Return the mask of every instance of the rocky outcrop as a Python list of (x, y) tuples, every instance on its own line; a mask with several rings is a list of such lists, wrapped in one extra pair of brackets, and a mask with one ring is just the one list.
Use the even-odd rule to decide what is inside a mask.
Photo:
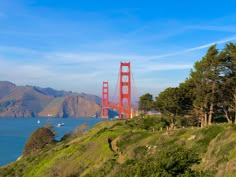
[(94, 102), (90, 101), (80, 97), (81, 96), (70, 96), (66, 97), (54, 100), (52, 103), (47, 106), (44, 110), (39, 113), (39, 116), (44, 116), (63, 117), (95, 117), (97, 113), (98, 115), (100, 112), (100, 106)]
[(60, 91), (50, 88), (31, 87), (38, 91), (44, 94), (53, 96), (55, 97), (48, 105), (48, 106), (38, 113), (38, 116), (41, 116), (46, 117), (44, 116), (53, 117), (95, 117), (96, 115), (100, 115), (101, 109), (100, 111), (101, 98), (95, 95), (83, 93), (77, 93), (69, 91)]
[(64, 101), (62, 105), (62, 117), (91, 117), (95, 116), (99, 111), (100, 113), (100, 106), (97, 104), (93, 102), (87, 100), (78, 96), (68, 96)]

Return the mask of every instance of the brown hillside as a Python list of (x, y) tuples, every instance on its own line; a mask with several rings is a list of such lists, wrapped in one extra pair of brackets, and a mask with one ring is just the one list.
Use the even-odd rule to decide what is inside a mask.
[(38, 116), (45, 117), (47, 116), (52, 117), (63, 117), (59, 115), (63, 115), (62, 110), (62, 103), (64, 102), (65, 98), (66, 97), (62, 97), (60, 98), (56, 98), (50, 102), (50, 104), (40, 112), (39, 111)]
[(15, 87), (9, 91), (8, 95), (6, 95), (1, 99), (0, 100), (0, 117), (31, 117), (37, 115), (39, 111), (40, 111), (48, 104), (53, 100), (52, 96), (45, 95), (38, 92), (31, 88), (31, 87), (18, 86), (16, 87)]
[(6, 81), (0, 81), (0, 99), (8, 95), (12, 90), (16, 88), (16, 85), (10, 82)]
[(90, 117), (95, 115), (100, 112), (100, 105), (101, 99), (97, 96), (83, 93), (82, 94), (64, 91), (60, 91), (50, 88), (43, 88), (32, 86), (17, 86), (11, 82), (5, 81), (0, 81), (0, 117), (30, 117), (39, 116), (62, 117)]
[(42, 111), (39, 114), (39, 116), (46, 116), (51, 115), (49, 116), (64, 117), (91, 117), (95, 115), (96, 115), (96, 113), (100, 112), (100, 106), (94, 102), (90, 101), (80, 97), (81, 96), (69, 96), (67, 97), (58, 99), (58, 98), (53, 101)]

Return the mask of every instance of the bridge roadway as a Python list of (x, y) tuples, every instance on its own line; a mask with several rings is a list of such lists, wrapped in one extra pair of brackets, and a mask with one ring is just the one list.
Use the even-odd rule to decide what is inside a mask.
[(103, 108), (107, 108), (114, 109), (118, 111), (123, 114), (123, 113), (125, 114), (127, 118), (131, 118), (136, 114), (132, 111), (135, 110), (131, 107), (125, 107), (123, 106), (125, 105), (121, 106), (119, 104), (111, 102), (107, 103), (109, 104), (103, 106)]

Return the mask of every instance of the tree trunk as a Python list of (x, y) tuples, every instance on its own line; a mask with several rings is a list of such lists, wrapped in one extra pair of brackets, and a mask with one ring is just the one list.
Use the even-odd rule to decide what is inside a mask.
[(204, 112), (203, 114), (203, 109), (201, 106), (199, 110), (198, 109), (194, 109), (196, 110), (196, 114), (200, 117), (201, 128), (205, 127), (206, 126), (205, 121)]
[(210, 105), (210, 110), (208, 118), (208, 125), (211, 125), (212, 123), (213, 111), (214, 113), (213, 108), (214, 110), (214, 105), (212, 102)]
[(171, 116), (172, 118), (171, 119), (171, 123), (170, 128), (173, 129), (174, 129), (175, 121), (175, 114)]
[(235, 125), (236, 123), (236, 111), (234, 114), (235, 119), (234, 117), (234, 119)]
[(204, 122), (205, 126), (208, 126), (208, 116), (206, 112), (204, 115)]
[(216, 84), (214, 81), (211, 88), (212, 88), (212, 96), (210, 96), (214, 98), (212, 99), (210, 99), (210, 108), (208, 118), (208, 125), (211, 125), (212, 123), (213, 115), (214, 111), (214, 107), (215, 95), (215, 90)]
[(232, 119), (230, 117), (227, 110), (224, 108), (223, 107), (224, 114), (225, 112), (225, 116), (226, 118), (228, 123), (233, 123)]
[(203, 116), (201, 116), (201, 127), (202, 129), (205, 125), (205, 120)]
[(234, 112), (234, 122), (236, 125), (236, 88), (233, 95), (234, 101), (234, 110), (233, 108)]

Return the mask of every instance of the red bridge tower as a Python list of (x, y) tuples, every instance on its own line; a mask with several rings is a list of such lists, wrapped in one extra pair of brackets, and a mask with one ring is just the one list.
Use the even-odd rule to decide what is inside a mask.
[(109, 100), (108, 102), (109, 98), (109, 92), (108, 83), (107, 81), (103, 81), (102, 92), (102, 118), (108, 118), (108, 106)]
[(106, 81), (103, 82), (102, 91), (102, 118), (108, 118), (108, 108), (114, 109), (118, 111), (119, 111), (119, 117), (122, 118), (132, 118), (133, 114), (133, 111), (131, 107), (131, 71), (130, 62), (126, 63), (121, 62), (120, 64), (119, 81), (119, 103), (110, 102), (109, 99), (108, 82)]
[[(122, 118), (123, 118), (124, 113), (126, 118), (130, 118), (131, 116), (131, 79), (130, 62), (126, 63), (122, 63), (121, 61), (120, 66), (120, 94), (119, 107), (120, 105), (119, 113), (119, 117)], [(129, 111), (124, 111), (127, 110)]]

